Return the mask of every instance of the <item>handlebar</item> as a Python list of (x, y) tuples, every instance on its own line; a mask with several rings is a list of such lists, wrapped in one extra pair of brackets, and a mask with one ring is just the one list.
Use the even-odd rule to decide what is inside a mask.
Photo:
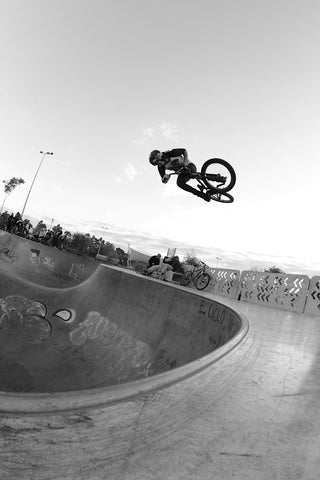
[(208, 269), (210, 268), (209, 265), (208, 265), (204, 262), (200, 260), (199, 260), (198, 264), (194, 267), (196, 270), (199, 269), (204, 269), (202, 268)]

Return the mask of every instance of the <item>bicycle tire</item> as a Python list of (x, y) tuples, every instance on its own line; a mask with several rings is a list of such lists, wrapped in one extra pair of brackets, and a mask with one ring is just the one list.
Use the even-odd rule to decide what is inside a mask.
[(209, 285), (211, 278), (211, 277), (208, 273), (204, 272), (197, 277), (197, 278), (194, 283), (197, 289), (199, 290), (203, 290)]
[(180, 284), (180, 285), (185, 286), (189, 285), (191, 281), (192, 275), (192, 273), (190, 272), (186, 272), (182, 278)]
[[(203, 165), (201, 169), (201, 173), (204, 182), (209, 189), (215, 192), (223, 193), (227, 192), (233, 188), (236, 182), (236, 174), (232, 166), (225, 160), (217, 158), (213, 158), (206, 161)], [(224, 186), (218, 187), (216, 181), (209, 180), (208, 175), (211, 174), (207, 171), (210, 166), (214, 165), (214, 164), (223, 166), (227, 171), (230, 177), (229, 181), (227, 185), (223, 187)]]
[(226, 192), (227, 193), (222, 193), (218, 192), (220, 193), (212, 193), (211, 196), (211, 200), (213, 200), (222, 203), (231, 203), (234, 201), (234, 197), (230, 194)]

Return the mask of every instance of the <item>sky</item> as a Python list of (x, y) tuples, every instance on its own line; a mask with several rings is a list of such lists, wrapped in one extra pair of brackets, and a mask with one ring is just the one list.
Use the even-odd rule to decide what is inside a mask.
[[(6, 200), (5, 207), (21, 212), (33, 179), (42, 157), (39, 151), (49, 151), (55, 154), (44, 159), (27, 202), (24, 215), (99, 234), (124, 249), (128, 246), (148, 254), (165, 253), (168, 247), (176, 247), (178, 254), (193, 251), (211, 266), (245, 269), (276, 265), (290, 273), (320, 274), (317, 215), (319, 167), (320, 73), (319, 51), (320, 33), (318, 25), (320, 3), (316, 0), (85, 0), (0, 0), (0, 149), (1, 181), (21, 176), (26, 183), (17, 187)], [(219, 157), (231, 163), (237, 173), (237, 182), (231, 193), (236, 200), (230, 204), (208, 203), (178, 188), (173, 177), (166, 186), (147, 159), (152, 149), (167, 150), (176, 147), (187, 148), (190, 158), (199, 168), (208, 158)]]

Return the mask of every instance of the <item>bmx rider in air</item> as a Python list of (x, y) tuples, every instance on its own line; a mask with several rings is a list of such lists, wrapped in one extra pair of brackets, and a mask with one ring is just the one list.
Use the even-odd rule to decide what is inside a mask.
[(211, 197), (209, 192), (203, 192), (187, 184), (193, 177), (192, 173), (196, 173), (197, 169), (195, 164), (190, 162), (186, 148), (175, 148), (170, 150), (162, 152), (158, 150), (153, 150), (149, 156), (149, 161), (152, 165), (157, 167), (163, 183), (167, 183), (171, 175), (166, 174), (166, 170), (177, 171), (184, 167), (177, 177), (177, 184), (180, 188), (201, 198), (208, 202), (210, 202)]

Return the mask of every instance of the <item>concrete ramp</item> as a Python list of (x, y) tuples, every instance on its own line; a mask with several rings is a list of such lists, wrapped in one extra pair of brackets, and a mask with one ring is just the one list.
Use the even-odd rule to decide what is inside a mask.
[(72, 254), (40, 243), (25, 239), (9, 233), (0, 230), (0, 268), (2, 272), (6, 271), (20, 278), (28, 280), (44, 286), (59, 288), (63, 288), (81, 283), (91, 275), (100, 264), (92, 258)]
[(14, 272), (2, 271), (0, 284), (0, 390), (4, 392), (66, 392), (114, 386), (133, 381), (152, 378), (161, 378), (164, 383), (180, 379), (204, 368), (231, 349), (242, 339), (248, 328), (243, 318), (231, 308), (213, 300), (171, 285), (116, 268), (101, 265), (89, 278), (80, 284), (67, 288), (49, 288), (17, 277)]
[(0, 351), (1, 355), (0, 428), (0, 480), (142, 480), (213, 480), (250, 480), (319, 479), (320, 409), (320, 316), (306, 315), (195, 292), (113, 268), (101, 266), (81, 284), (68, 288), (50, 288), (19, 279), (14, 271), (0, 270)]

